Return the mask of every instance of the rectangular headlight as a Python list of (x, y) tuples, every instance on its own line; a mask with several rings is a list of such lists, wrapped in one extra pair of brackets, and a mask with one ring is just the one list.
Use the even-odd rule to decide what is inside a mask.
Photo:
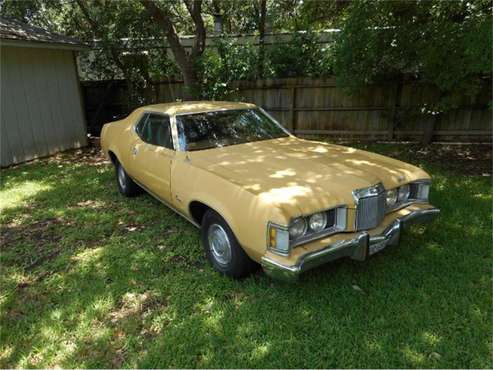
[(289, 254), (290, 249), (289, 238), (289, 232), (287, 228), (277, 225), (273, 223), (269, 223), (267, 233), (267, 244), (269, 248), (275, 252), (285, 255)]

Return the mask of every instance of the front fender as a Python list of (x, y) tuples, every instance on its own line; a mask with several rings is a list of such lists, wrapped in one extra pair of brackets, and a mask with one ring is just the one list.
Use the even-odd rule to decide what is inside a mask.
[(266, 249), (266, 229), (268, 220), (276, 221), (282, 216), (273, 216), (273, 208), (263, 203), (259, 197), (238, 185), (224, 179), (212, 173), (192, 165), (185, 160), (179, 160), (173, 165), (172, 174), (172, 198), (177, 209), (184, 213), (191, 218), (190, 206), (192, 202), (197, 201), (211, 208), (223, 217), (230, 227), (247, 254), (254, 260), (259, 261)]

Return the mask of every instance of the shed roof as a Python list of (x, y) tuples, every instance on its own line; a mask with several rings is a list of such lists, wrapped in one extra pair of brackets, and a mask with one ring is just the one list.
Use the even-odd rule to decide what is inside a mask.
[(87, 47), (77, 39), (48, 31), (39, 27), (23, 23), (13, 19), (0, 17), (0, 39), (2, 44), (16, 46), (31, 46), (73, 49), (82, 49)]

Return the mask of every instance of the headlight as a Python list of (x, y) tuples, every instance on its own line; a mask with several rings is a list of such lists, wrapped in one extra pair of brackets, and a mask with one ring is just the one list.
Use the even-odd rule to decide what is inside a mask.
[(388, 208), (392, 207), (397, 203), (398, 195), (398, 191), (395, 189), (391, 189), (386, 192), (386, 205)]
[(404, 205), (408, 203), (408, 201), (423, 201), (427, 203), (430, 189), (430, 182), (425, 180), (418, 180), (401, 186), (397, 188), (386, 191), (386, 205), (387, 211), (393, 210), (399, 206)]
[(347, 208), (344, 204), (324, 211), (305, 216), (300, 216), (293, 219), (288, 226), (282, 226), (272, 222), (268, 222), (267, 237), (267, 246), (274, 252), (284, 255), (288, 255), (291, 249), (297, 246), (328, 235), (344, 231), (346, 229), (347, 217)]
[(406, 185), (401, 186), (398, 191), (398, 201), (401, 202), (405, 202), (409, 199), (410, 191), (410, 186), (406, 184)]
[(289, 227), (289, 235), (291, 239), (296, 239), (302, 236), (306, 233), (307, 229), (307, 224), (304, 218), (302, 217), (298, 217), (292, 221)]
[(309, 226), (312, 231), (317, 232), (322, 231), (327, 225), (327, 217), (325, 213), (316, 213), (309, 217)]

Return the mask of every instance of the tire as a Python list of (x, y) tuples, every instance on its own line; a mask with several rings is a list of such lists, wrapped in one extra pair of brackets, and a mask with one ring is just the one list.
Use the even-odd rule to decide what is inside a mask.
[(223, 274), (236, 279), (243, 278), (251, 274), (256, 269), (258, 265), (250, 259), (238, 242), (233, 232), (223, 218), (213, 210), (208, 210), (203, 218), (201, 226), (201, 240), (207, 257), (214, 269)]
[(118, 188), (121, 194), (127, 197), (133, 197), (142, 193), (142, 189), (134, 182), (126, 172), (118, 160), (115, 164), (116, 176), (116, 180)]

